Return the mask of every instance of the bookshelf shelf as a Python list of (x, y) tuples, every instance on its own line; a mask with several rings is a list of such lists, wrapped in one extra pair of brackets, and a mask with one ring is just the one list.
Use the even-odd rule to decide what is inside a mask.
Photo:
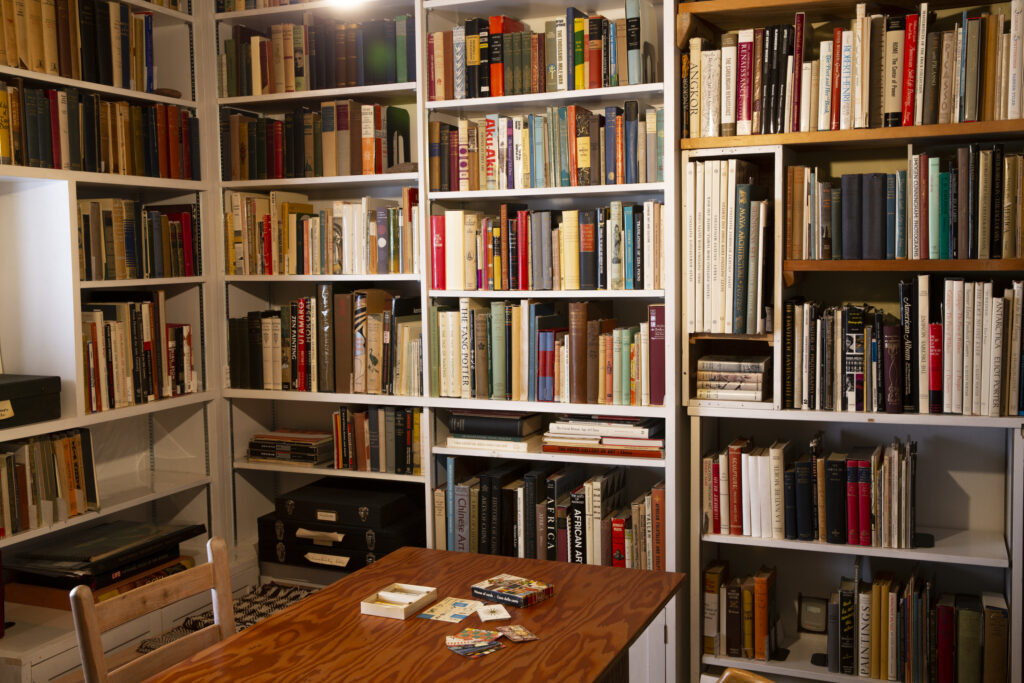
[(621, 105), (624, 100), (633, 99), (648, 101), (660, 101), (664, 94), (664, 83), (655, 83), (564, 91), (559, 91), (494, 97), (428, 101), (425, 105), (428, 111), (439, 112), (501, 111), (520, 111), (550, 105), (558, 105), (564, 103), (578, 104), (589, 107), (602, 107), (608, 105)]
[(504, 410), (522, 412), (557, 413), (642, 417), (664, 417), (673, 412), (673, 407), (594, 404), (582, 404), (529, 401), (508, 401), (484, 399), (471, 399), (431, 397), (424, 399), (425, 405), (432, 408), (480, 410)]
[(561, 453), (530, 452), (522, 453), (476, 449), (452, 448), (441, 446), (435, 446), (432, 451), (436, 455), (446, 455), (536, 461), (556, 462), (570, 464), (597, 464), (605, 466), (616, 466), (665, 468), (665, 459), (661, 457), (655, 458), (606, 456), (594, 455), (577, 455)]
[[(180, 22), (189, 23), (193, 23), (194, 17), (189, 13), (158, 5), (147, 0), (121, 0), (121, 3), (141, 10), (154, 12), (154, 17), (166, 17)], [(187, 5), (184, 1), (182, 4)]]
[(371, 3), (364, 3), (341, 0), (314, 0), (310, 2), (258, 9), (252, 9), (214, 13), (215, 20), (224, 24), (243, 23), (250, 26), (263, 27), (289, 16), (308, 11), (322, 11), (329, 15), (343, 15), (347, 18), (355, 14), (365, 14), (369, 8), (374, 15), (386, 16), (389, 12), (403, 10), (412, 11), (414, 3), (410, 0), (375, 0)]
[(258, 95), (229, 97), (220, 97), (217, 102), (221, 106), (242, 106), (253, 108), (262, 105), (272, 105), (313, 100), (356, 98), (372, 98), (374, 102), (389, 102), (407, 100), (415, 97), (416, 89), (415, 81), (400, 83), (360, 86)]
[(225, 398), (235, 399), (286, 401), (367, 405), (378, 405), (419, 406), (422, 400), (420, 397), (352, 393), (348, 394), (339, 393), (245, 389), (225, 388), (224, 393)]
[(81, 514), (49, 527), (25, 531), (0, 540), (0, 548), (8, 547), (61, 530), (98, 520), (104, 517), (118, 513), (134, 507), (150, 503), (180, 493), (208, 485), (210, 481), (209, 476), (170, 472), (162, 472), (155, 479), (157, 483), (153, 488), (136, 488), (101, 497), (101, 510)]
[(517, 290), (430, 290), (429, 294), (430, 298), (481, 298), (504, 299), (520, 298), (541, 299), (614, 299), (624, 298), (635, 299), (662, 299), (665, 295), (664, 290)]
[(1024, 136), (1024, 119), (974, 122), (898, 127), (840, 130), (741, 136), (686, 138), (679, 141), (682, 150), (732, 148), (771, 145), (842, 148), (852, 148), (898, 146), (913, 142), (927, 143), (970, 139), (976, 141), (1019, 138)]
[(127, 288), (137, 288), (160, 287), (179, 285), (185, 285), (202, 284), (206, 279), (202, 276), (194, 276), (190, 277), (148, 278), (142, 278), (122, 280), (81, 281), (79, 284), (81, 290)]
[[(20, 78), (31, 81), (66, 87), (71, 87), (110, 96), (142, 102), (167, 104), (182, 107), (193, 108), (197, 105), (192, 99), (170, 97), (133, 89), (116, 87), (107, 85), (23, 69), (0, 65), (0, 77)], [(139, 3), (147, 5), (150, 3)]]
[(250, 180), (241, 181), (237, 180), (227, 181), (222, 182), (222, 188), (229, 190), (257, 190), (283, 188), (311, 191), (321, 189), (348, 188), (395, 187), (406, 185), (414, 185), (418, 183), (419, 177), (416, 172), (410, 173), (389, 173), (374, 175), (360, 175)]
[(935, 414), (903, 413), (899, 414), (879, 413), (861, 413), (826, 411), (773, 410), (771, 403), (767, 403), (763, 409), (750, 409), (749, 404), (741, 402), (729, 402), (737, 405), (722, 405), (723, 401), (714, 402), (706, 401), (688, 407), (689, 416), (743, 419), (748, 418), (763, 420), (783, 420), (817, 422), (825, 422), (930, 426), (974, 427), (1006, 429), (1013, 429), (1024, 427), (1024, 416), (993, 417)]
[(741, 668), (776, 676), (789, 676), (832, 683), (849, 683), (866, 680), (857, 676), (829, 672), (827, 668), (810, 664), (811, 654), (826, 652), (826, 636), (822, 634), (799, 633), (797, 638), (782, 645), (790, 652), (785, 661), (765, 661), (734, 657), (702, 655), (701, 660), (705, 665)]
[(410, 475), (381, 472), (373, 472), (339, 469), (335, 469), (331, 467), (298, 467), (281, 464), (240, 461), (235, 461), (234, 465), (235, 471), (264, 471), (314, 476), (337, 477), (359, 479), (369, 479), (423, 483), (425, 478), (421, 475)]
[(746, 341), (759, 341), (764, 342), (770, 345), (774, 345), (774, 337), (773, 333), (759, 334), (712, 333), (690, 333), (689, 340), (691, 344), (701, 340), (723, 340)]
[(155, 189), (170, 192), (193, 192), (205, 189), (204, 183), (199, 180), (188, 180), (142, 176), (66, 170), (10, 165), (0, 165), (0, 177), (21, 178), (73, 182), (86, 186), (101, 187), (116, 187), (138, 189)]
[(414, 274), (377, 274), (355, 275), (333, 274), (309, 275), (225, 275), (225, 281), (229, 283), (268, 282), (350, 282), (357, 283), (380, 282), (420, 282), (421, 276)]
[(862, 260), (783, 260), (783, 273), (788, 286), (794, 281), (796, 274), (813, 272), (836, 273), (871, 273), (875, 272), (951, 274), (964, 273), (1017, 273), (1024, 269), (1024, 259), (930, 259)]
[(934, 534), (936, 541), (935, 548), (921, 548), (901, 549), (835, 544), (814, 541), (776, 540), (733, 535), (706, 534), (701, 537), (703, 541), (709, 543), (741, 545), (762, 548), (888, 558), (904, 560), (1003, 568), (1009, 567), (1010, 563), (1004, 539), (1001, 533), (997, 531), (925, 528), (921, 527), (920, 531)]
[(498, 190), (430, 192), (430, 201), (512, 200), (518, 200), (528, 198), (557, 198), (598, 196), (602, 197), (627, 195), (664, 193), (664, 182), (648, 183), (562, 187), (529, 188), (506, 190)]

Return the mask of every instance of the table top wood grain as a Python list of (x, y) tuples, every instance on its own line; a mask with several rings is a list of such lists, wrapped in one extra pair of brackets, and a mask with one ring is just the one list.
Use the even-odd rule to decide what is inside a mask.
[[(252, 627), (202, 651), (149, 680), (162, 682), (243, 680), (283, 682), (288, 681), (527, 680), (591, 681), (599, 678), (634, 641), (683, 584), (686, 575), (405, 547), (313, 594)], [(405, 621), (360, 614), (360, 601), (393, 581), (438, 587), (438, 600), (447, 597), (471, 598), (470, 585), (502, 572), (554, 584), (554, 597), (523, 610), (508, 606), (512, 619), (482, 623), (475, 614), (457, 624), (410, 617)], [(508, 624), (520, 624), (539, 636), (537, 641), (514, 643), (503, 638), (505, 650), (472, 660), (447, 650), (443, 639), (467, 627), (491, 629)]]

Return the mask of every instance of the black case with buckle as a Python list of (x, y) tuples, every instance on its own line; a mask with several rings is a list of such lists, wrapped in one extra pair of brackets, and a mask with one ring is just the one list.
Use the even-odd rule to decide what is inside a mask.
[(275, 502), (275, 512), (280, 519), (307, 524), (317, 522), (336, 526), (341, 525), (364, 529), (369, 528), (377, 530), (413, 519), (423, 520), (422, 510), (417, 512), (413, 497), (404, 491), (392, 488), (363, 486), (356, 488), (350, 483), (327, 479), (322, 480), (279, 496)]
[(48, 420), (59, 419), (61, 415), (60, 397), (61, 381), (59, 376), (44, 376), (5, 374), (0, 374), (0, 429), (4, 429)]

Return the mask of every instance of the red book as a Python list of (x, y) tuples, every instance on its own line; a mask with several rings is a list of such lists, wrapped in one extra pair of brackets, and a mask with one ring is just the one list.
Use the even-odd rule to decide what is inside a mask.
[(796, 12), (795, 17), (794, 44), (793, 60), (792, 97), (791, 132), (800, 132), (801, 83), (802, 79), (802, 69), (804, 49), (805, 12)]
[(753, 42), (739, 42), (737, 52), (737, 84), (736, 107), (736, 118), (738, 129), (740, 122), (746, 122), (746, 133), (750, 133), (750, 128), (752, 113), (752, 100)]
[[(52, 151), (51, 158), (52, 168), (57, 169), (62, 168), (61, 153), (58, 94), (55, 89), (46, 90), (46, 94), (49, 106), (50, 120), (51, 142)], [(116, 142), (112, 140), (112, 147), (116, 150)]]
[(902, 126), (909, 126), (914, 125), (917, 53), (918, 39), (917, 33), (919, 16), (914, 13), (906, 16), (905, 30), (904, 63), (902, 105)]
[(529, 276), (530, 253), (529, 236), (529, 212), (525, 210), (519, 210), (516, 217), (517, 221), (518, 281), (519, 289), (524, 290), (530, 289)]
[(273, 269), (272, 252), (273, 238), (270, 214), (263, 216), (262, 222), (263, 238), (263, 246), (264, 274), (276, 274)]
[(743, 535), (741, 453), (750, 444), (747, 439), (738, 438), (728, 445), (730, 508), (730, 534), (739, 536)]
[(621, 517), (616, 514), (611, 521), (611, 566), (616, 567), (626, 567), (625, 554), (626, 550), (625, 545), (625, 518)]
[(586, 58), (589, 72), (588, 83), (588, 88), (599, 88), (603, 86), (603, 68), (604, 64), (603, 55), (603, 34), (602, 23), (605, 18), (599, 14), (586, 19), (589, 25)]
[(577, 107), (574, 105), (567, 106), (567, 114), (566, 118), (568, 122), (567, 132), (568, 140), (567, 144), (568, 150), (568, 159), (570, 186), (578, 186), (579, 182), (578, 178), (577, 157), (576, 126), (575, 124)]
[(830, 126), (832, 130), (840, 130), (840, 108), (838, 105), (840, 101), (841, 80), (842, 40), (843, 29), (838, 27), (833, 30), (832, 91), (832, 96), (831, 119)]
[(446, 289), (445, 278), (445, 220), (444, 216), (435, 215), (430, 217), (431, 239), (432, 289), (441, 290)]
[(524, 31), (524, 25), (520, 22), (503, 15), (489, 17), (489, 63), (490, 77), (489, 82), (490, 96), (504, 96), (504, 62), (503, 33), (516, 33)]
[(943, 323), (929, 323), (929, 362), (928, 367), (929, 413), (942, 413), (943, 405)]
[(283, 178), (284, 168), (283, 139), (283, 122), (275, 120), (273, 124), (273, 168), (274, 166), (273, 178), (278, 179)]
[(715, 534), (721, 534), (720, 503), (720, 484), (719, 465), (717, 455), (712, 462), (712, 497), (711, 501), (712, 509), (712, 532)]
[(848, 544), (855, 545), (860, 545), (859, 520), (859, 461), (848, 457), (846, 461), (847, 483), (847, 502), (846, 506), (848, 527)]
[(194, 248), (192, 236), (192, 217), (190, 212), (182, 212), (176, 216), (175, 220), (179, 220), (182, 227), (182, 234), (184, 257), (184, 271), (185, 277), (191, 277), (196, 274), (193, 265), (195, 261), (194, 254)]
[(648, 307), (649, 337), (649, 375), (647, 379), (649, 383), (650, 405), (664, 405), (666, 375), (665, 370), (665, 313), (664, 304), (653, 304)]
[(955, 677), (955, 648), (956, 644), (955, 629), (955, 603), (953, 595), (941, 595), (936, 606), (937, 633), (936, 638), (938, 660), (937, 665), (937, 683), (954, 683)]
[(858, 460), (859, 478), (858, 486), (859, 508), (859, 544), (863, 546), (872, 546), (871, 519), (871, 466), (868, 460)]
[(427, 67), (428, 99), (432, 101), (436, 99), (435, 86), (434, 81), (435, 77), (434, 72), (434, 33), (427, 33)]

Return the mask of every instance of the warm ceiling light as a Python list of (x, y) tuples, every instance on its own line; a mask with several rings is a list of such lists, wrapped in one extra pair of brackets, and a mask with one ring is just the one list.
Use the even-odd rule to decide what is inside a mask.
[(356, 6), (364, 3), (366, 0), (333, 0), (333, 6), (340, 8), (347, 8)]

